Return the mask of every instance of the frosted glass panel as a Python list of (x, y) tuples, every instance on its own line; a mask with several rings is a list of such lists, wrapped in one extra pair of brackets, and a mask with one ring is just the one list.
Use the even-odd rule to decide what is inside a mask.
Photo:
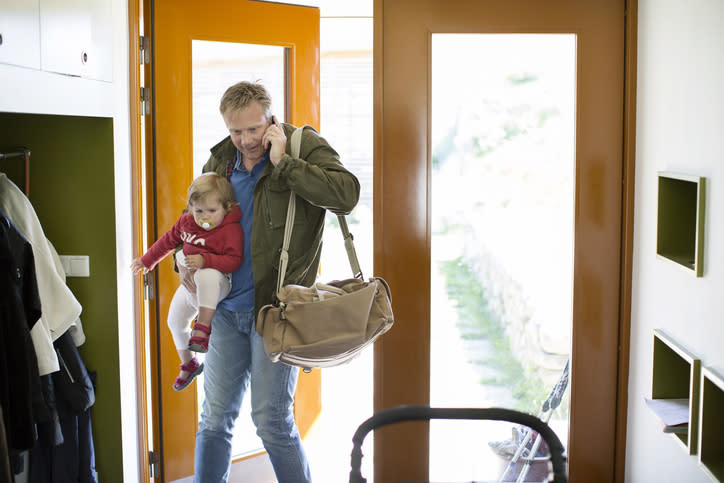
[[(361, 187), (360, 199), (354, 211), (346, 218), (365, 277), (373, 276), (372, 235), (373, 182), (372, 177), (373, 118), (372, 111), (372, 18), (338, 18), (321, 19), (321, 118), (320, 133), (337, 151), (343, 164), (358, 177)], [(322, 370), (322, 412), (305, 442), (314, 482), (343, 482), (349, 480), (351, 439), (358, 426), (373, 413), (373, 351), (370, 347), (354, 360), (342, 366)], [(337, 218), (332, 214), (327, 213), (320, 269), (319, 280), (325, 281), (352, 277)], [(372, 483), (372, 472), (374, 434), (364, 440), (363, 474)]]
[[(431, 405), (450, 407), (497, 406), (521, 410), (546, 418), (565, 445), (568, 429), (568, 392), (562, 387), (563, 400), (553, 412), (543, 413), (544, 402), (559, 381), (570, 356), (574, 228), (576, 39), (574, 35), (482, 34), (469, 35), (435, 34), (432, 38), (432, 128), (431, 361)], [(493, 481), (515, 479), (514, 475), (503, 475), (511, 456), (507, 450), (518, 443), (515, 429), (506, 424), (490, 424), (484, 432), (461, 433), (454, 425), (432, 422), (430, 432), (430, 481)], [(458, 447), (448, 443), (459, 437), (472, 438)]]
[(219, 104), (221, 97), (227, 88), (242, 80), (258, 82), (264, 85), (272, 97), (272, 112), (281, 122), (286, 119), (285, 80), (285, 48), (277, 46), (194, 40), (192, 44), (193, 137), (194, 175), (200, 174), (202, 166), (209, 158), (209, 149), (229, 134), (219, 111)]

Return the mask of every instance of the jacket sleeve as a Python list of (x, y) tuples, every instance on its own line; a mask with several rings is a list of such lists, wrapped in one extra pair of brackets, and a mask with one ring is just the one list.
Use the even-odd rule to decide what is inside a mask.
[(90, 408), (95, 403), (95, 390), (86, 366), (69, 332), (66, 333), (54, 342), (55, 349), (61, 362), (61, 370), (52, 375), (59, 407), (64, 406), (71, 410), (72, 414), (79, 414)]
[(181, 218), (179, 218), (169, 231), (167, 231), (160, 239), (155, 242), (141, 258), (142, 261), (145, 267), (149, 270), (153, 269), (156, 265), (158, 263), (177, 247), (178, 243), (182, 243), (181, 235)]
[[(303, 133), (299, 158), (294, 158), (287, 153), (283, 155), (272, 173), (272, 178), (282, 178), (294, 192), (315, 206), (329, 210), (336, 214), (349, 214), (354, 208), (359, 200), (360, 190), (360, 185), (357, 177), (345, 168), (340, 161), (338, 153), (314, 129), (306, 128)], [(292, 131), (286, 130), (288, 141), (293, 131), (293, 126)], [(289, 150), (289, 140), (287, 150)]]
[(204, 268), (212, 268), (224, 273), (231, 273), (237, 270), (241, 266), (243, 253), (243, 231), (240, 223), (233, 223), (222, 227), (225, 242), (222, 254), (216, 254), (209, 252), (204, 253)]

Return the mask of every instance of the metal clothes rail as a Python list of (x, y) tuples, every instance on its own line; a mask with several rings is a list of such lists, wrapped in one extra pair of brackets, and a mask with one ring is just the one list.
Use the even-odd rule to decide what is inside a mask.
[(20, 147), (13, 151), (7, 152), (0, 152), (0, 161), (5, 160), (19, 158), (24, 158), (25, 164), (25, 178), (24, 195), (29, 196), (30, 165), (30, 159), (31, 151), (24, 147)]

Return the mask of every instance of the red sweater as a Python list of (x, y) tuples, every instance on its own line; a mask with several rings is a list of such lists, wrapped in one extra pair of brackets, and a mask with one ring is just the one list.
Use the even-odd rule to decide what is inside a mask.
[(198, 226), (190, 213), (183, 214), (175, 224), (157, 241), (150, 248), (141, 258), (145, 267), (150, 270), (161, 260), (174, 250), (183, 241), (183, 251), (184, 255), (201, 254), (204, 258), (203, 268), (212, 268), (224, 273), (231, 273), (238, 269), (242, 262), (243, 248), (243, 231), (240, 223), (241, 212), (238, 206), (234, 206), (224, 218), (219, 226), (209, 231), (205, 230)]

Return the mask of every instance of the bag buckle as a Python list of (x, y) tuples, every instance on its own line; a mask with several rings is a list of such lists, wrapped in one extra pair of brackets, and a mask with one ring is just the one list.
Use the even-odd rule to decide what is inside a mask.
[(286, 320), (286, 316), (285, 312), (286, 304), (280, 301), (279, 302), (279, 309), (280, 307), (279, 316), (280, 320)]

